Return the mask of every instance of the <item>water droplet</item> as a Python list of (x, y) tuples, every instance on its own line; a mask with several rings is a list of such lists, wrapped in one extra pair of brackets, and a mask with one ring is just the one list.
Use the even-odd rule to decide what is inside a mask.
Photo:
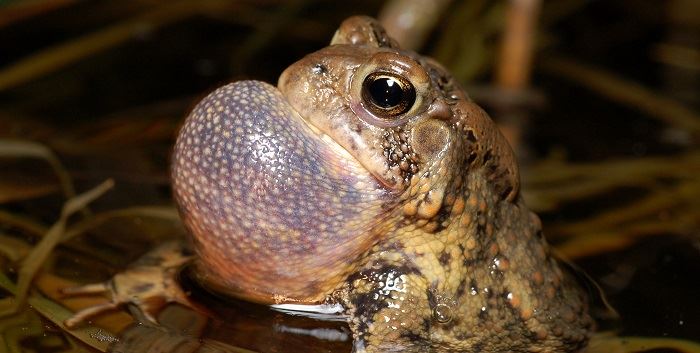
[(443, 303), (439, 303), (441, 304), (437, 304), (433, 311), (434, 316), (436, 321), (443, 324), (449, 323), (452, 319), (453, 313), (451, 307)]

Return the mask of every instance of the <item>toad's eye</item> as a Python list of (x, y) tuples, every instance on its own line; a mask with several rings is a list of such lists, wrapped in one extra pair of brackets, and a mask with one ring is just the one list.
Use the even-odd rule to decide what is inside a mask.
[(388, 118), (400, 115), (410, 110), (416, 99), (416, 92), (414, 87), (411, 82), (404, 78), (391, 73), (381, 72), (374, 72), (366, 77), (363, 83), (362, 90), (362, 98), (367, 108), (376, 115)]

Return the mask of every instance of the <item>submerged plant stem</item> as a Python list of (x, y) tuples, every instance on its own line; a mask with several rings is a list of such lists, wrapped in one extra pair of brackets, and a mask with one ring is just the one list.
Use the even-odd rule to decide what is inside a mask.
[(48, 230), (46, 234), (23, 261), (20, 268), (17, 286), (16, 303), (18, 309), (24, 302), (33, 279), (51, 252), (60, 241), (63, 238), (67, 222), (70, 216), (82, 209), (114, 186), (114, 181), (109, 179), (94, 188), (67, 201), (64, 205), (59, 220)]

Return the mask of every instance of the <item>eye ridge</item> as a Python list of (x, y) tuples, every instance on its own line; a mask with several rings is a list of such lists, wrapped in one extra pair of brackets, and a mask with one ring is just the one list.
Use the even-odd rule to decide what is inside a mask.
[(415, 102), (416, 96), (416, 92), (414, 87), (409, 80), (404, 77), (388, 72), (378, 71), (370, 74), (364, 79), (362, 89), (362, 98), (368, 109), (378, 116), (392, 118), (405, 113), (409, 111)]

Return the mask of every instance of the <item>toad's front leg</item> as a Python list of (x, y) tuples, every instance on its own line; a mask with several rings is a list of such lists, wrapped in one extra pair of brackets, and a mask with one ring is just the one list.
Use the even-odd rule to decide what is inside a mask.
[(126, 269), (105, 282), (90, 284), (62, 289), (63, 294), (68, 296), (101, 294), (108, 293), (111, 298), (109, 302), (93, 306), (80, 310), (63, 323), (69, 328), (73, 328), (90, 318), (108, 311), (112, 311), (126, 304), (132, 304), (138, 308), (148, 320), (155, 322), (155, 315), (166, 303), (179, 303), (186, 306), (192, 307), (193, 305), (177, 281), (177, 276), (183, 265), (190, 261), (191, 256), (187, 254), (183, 243), (174, 241), (160, 245), (140, 258)]

